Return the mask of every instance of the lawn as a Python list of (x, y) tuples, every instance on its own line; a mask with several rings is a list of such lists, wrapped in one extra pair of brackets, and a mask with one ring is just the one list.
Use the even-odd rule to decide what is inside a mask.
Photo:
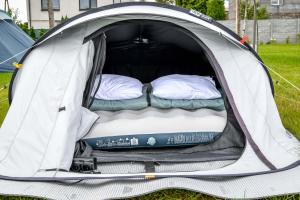
[[(266, 65), (279, 73), (300, 89), (300, 45), (291, 45), (273, 44), (271, 45), (261, 45), (259, 48), (259, 53)], [(275, 87), (275, 97), (282, 120), (286, 128), (298, 138), (300, 139), (300, 91), (298, 91), (282, 80), (279, 76), (272, 72), (271, 73)], [(198, 193), (181, 190), (165, 190), (140, 197), (134, 199), (150, 200), (151, 199), (184, 199), (188, 200), (215, 199), (215, 198), (204, 195)], [(7, 110), (8, 104), (6, 100), (8, 89), (4, 89), (0, 91), (0, 124), (1, 124)], [(269, 198), (275, 200), (300, 200), (300, 195), (291, 195), (289, 196)], [(0, 74), (0, 89), (4, 85), (8, 83), (11, 76), (10, 74)], [(10, 200), (14, 199), (19, 200), (24, 199), (32, 199), (30, 198), (22, 198), (0, 197), (0, 199), (5, 199)]]
[(11, 74), (9, 73), (0, 73), (0, 127), (8, 109), (8, 88), (11, 77)]
[[(269, 66), (291, 82), (300, 89), (300, 45), (262, 45), (259, 49), (259, 53), (265, 63), (265, 64)], [(271, 70), (270, 72), (272, 76), (275, 87), (275, 98), (284, 126), (300, 140), (300, 91), (298, 91), (287, 83), (274, 73)]]

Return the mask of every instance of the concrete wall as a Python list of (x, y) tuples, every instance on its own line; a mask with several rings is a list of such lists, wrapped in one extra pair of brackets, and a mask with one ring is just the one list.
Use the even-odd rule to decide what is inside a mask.
[[(274, 39), (279, 43), (285, 43), (287, 38), (289, 37), (289, 42), (292, 43), (296, 43), (297, 38), (297, 34), (300, 34), (300, 20), (299, 18), (297, 19), (274, 19), (262, 20), (258, 20), (258, 41), (261, 42), (265, 43), (270, 42), (270, 40)], [(247, 20), (246, 23), (246, 33), (249, 37), (250, 40), (252, 40), (253, 34), (253, 20)], [(224, 21), (218, 21), (221, 23), (232, 30), (235, 31), (235, 20), (228, 20)], [(242, 19), (241, 24), (241, 34), (244, 26), (244, 22)]]

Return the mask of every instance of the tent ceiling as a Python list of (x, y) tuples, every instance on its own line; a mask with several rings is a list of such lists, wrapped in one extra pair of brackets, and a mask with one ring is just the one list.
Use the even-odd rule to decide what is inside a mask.
[(164, 44), (168, 44), (175, 45), (187, 50), (194, 52), (201, 52), (201, 48), (199, 48), (199, 44), (196, 43), (194, 39), (189, 36), (181, 31), (178, 27), (173, 24), (168, 23), (160, 21), (150, 20), (128, 20), (130, 21), (123, 22), (106, 32), (107, 38), (107, 43), (115, 43), (127, 41), (134, 41), (138, 39), (144, 39), (145, 42), (154, 42)]

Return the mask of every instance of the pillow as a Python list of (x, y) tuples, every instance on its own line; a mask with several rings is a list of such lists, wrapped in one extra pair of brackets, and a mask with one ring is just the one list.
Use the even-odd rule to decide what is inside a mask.
[(130, 99), (116, 100), (110, 100), (94, 99), (93, 103), (90, 108), (91, 111), (95, 111), (99, 110), (106, 111), (110, 111), (129, 110), (139, 110), (148, 107), (147, 87), (145, 86), (143, 89), (143, 95), (137, 98)]
[(219, 111), (225, 110), (225, 106), (223, 98), (209, 99), (165, 99), (158, 97), (154, 96), (152, 93), (149, 94), (150, 98), (150, 102), (151, 106), (156, 108), (163, 109), (179, 108), (187, 110), (192, 110), (205, 108), (214, 110)]
[[(143, 84), (138, 80), (134, 78), (125, 76), (109, 74), (102, 74), (101, 83), (99, 88), (95, 96), (96, 99), (109, 100), (120, 100), (137, 98), (142, 96), (143, 95), (142, 91), (143, 87)], [(100, 76), (99, 74), (96, 78), (95, 83), (92, 94), (92, 96), (97, 88)]]
[(206, 77), (195, 75), (184, 75), (174, 74), (172, 75), (164, 76), (157, 79), (151, 82), (153, 89), (153, 95), (161, 98), (168, 99), (212, 99), (221, 98), (221, 93), (216, 89), (215, 83), (211, 77)]

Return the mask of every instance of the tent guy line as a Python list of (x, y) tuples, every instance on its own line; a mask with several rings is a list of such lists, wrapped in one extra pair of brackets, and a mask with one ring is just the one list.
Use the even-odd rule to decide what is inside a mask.
[[(283, 77), (280, 73), (276, 71), (272, 68), (269, 66), (265, 64), (259, 60), (255, 58), (254, 59), (256, 60), (261, 64), (266, 67), (270, 70), (275, 74), (285, 81), (299, 92), (300, 92), (300, 88), (298, 87), (287, 79), (288, 78)], [(241, 47), (226, 37), (222, 35), (224, 38), (239, 48), (242, 49)], [(251, 53), (249, 52), (248, 52), (249, 54)]]
[(36, 46), (37, 45), (34, 45), (30, 47), (25, 49), (18, 53), (5, 60), (0, 62), (0, 65), (5, 63), (14, 58), (22, 54), (23, 53), (24, 53), (28, 50)]
[[(3, 54), (1, 54), (0, 65), (1, 65), (0, 70), (2, 72), (9, 72), (14, 70), (12, 62), (19, 62), (24, 52), (28, 50), (27, 46), (28, 47), (32, 45), (34, 41), (24, 32), (23, 32), (21, 28), (16, 25), (14, 20), (9, 17), (6, 12), (1, 11), (3, 14), (5, 18), (0, 17), (1, 33), (1, 38), (4, 39), (0, 42), (1, 50), (2, 52), (3, 50)], [(14, 61), (9, 62), (12, 58)]]
[[(3, 61), (0, 61), (0, 65), (3, 64), (12, 59), (15, 57), (16, 57), (21, 54), (25, 52), (31, 48), (35, 46), (36, 45), (34, 45), (30, 47), (25, 49), (20, 52), (18, 52), (18, 53)], [(22, 32), (7, 22), (3, 19), (0, 18), (0, 20), (1, 20), (7, 24), (12, 27), (16, 30), (21, 33)]]
[(0, 103), (2, 103), (8, 100), (8, 98), (3, 98), (5, 99), (2, 99), (1, 98)]
[(275, 94), (275, 96), (280, 98), (288, 100), (288, 101), (300, 104), (300, 101), (297, 101), (284, 96), (278, 95)]

